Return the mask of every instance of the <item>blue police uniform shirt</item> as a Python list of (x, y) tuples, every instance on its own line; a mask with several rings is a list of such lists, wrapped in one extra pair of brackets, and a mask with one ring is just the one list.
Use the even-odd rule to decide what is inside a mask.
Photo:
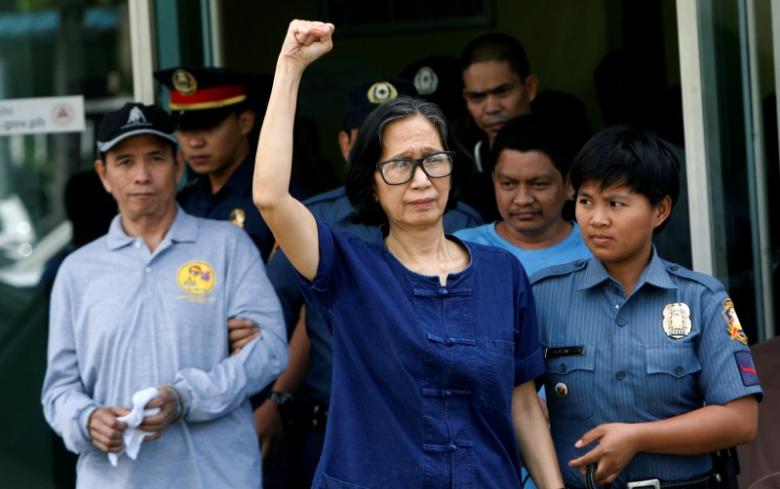
[(516, 259), (502, 250), (466, 243), (471, 259), (468, 268), (449, 276), (444, 287), (435, 276), (421, 276), (404, 267), (381, 243), (368, 242), (318, 221), (320, 262), (313, 282), (298, 278), (310, 309), (320, 308), (333, 332), (333, 371), (331, 405), (324, 447), (313, 488), (339, 487), (518, 487), (518, 456), (511, 416), (511, 400), (514, 387), (540, 375), (544, 369), (532, 297), (526, 276)]
[[(706, 404), (723, 404), (748, 395), (762, 395), (744, 335), (723, 286), (715, 279), (662, 260), (653, 248), (652, 258), (629, 297), (625, 299), (621, 285), (611, 277), (598, 259), (591, 259), (545, 269), (532, 276), (531, 280), (546, 353), (548, 404), (553, 438), (566, 486), (584, 487), (585, 483), (578, 470), (568, 466), (568, 462), (592, 449), (593, 445), (578, 450), (573, 445), (584, 433), (601, 424), (612, 422), (638, 423), (665, 419), (695, 410)], [(663, 481), (688, 481), (712, 471), (709, 454), (687, 456), (639, 453), (626, 467), (612, 486), (624, 487), (627, 482), (657, 478)]]
[[(311, 345), (308, 368), (304, 381), (305, 393), (316, 401), (322, 403), (328, 403), (330, 396), (332, 362), (331, 351), (331, 334), (322, 315), (315, 309), (307, 310), (306, 325)], [(328, 224), (334, 228), (347, 231), (364, 240), (381, 243), (382, 235), (380, 228), (353, 222), (353, 210), (343, 186), (311, 198), (304, 203), (317, 219)], [(296, 272), (283, 252), (278, 250), (272, 254), (267, 266), (267, 273), (280, 299), (289, 331), (295, 326), (304, 299), (297, 285)], [(443, 217), (445, 233), (450, 233), (463, 228), (476, 226), (482, 223), (481, 217), (471, 207), (459, 202), (455, 208), (446, 212)]]
[(210, 181), (207, 175), (200, 175), (186, 185), (179, 193), (177, 199), (182, 208), (192, 216), (233, 222), (243, 228), (251, 238), (266, 262), (274, 245), (274, 238), (270, 230), (255, 207), (252, 198), (252, 182), (254, 166), (254, 155), (251, 151), (238, 168), (233, 172), (224, 185), (216, 194), (212, 193)]
[(512, 253), (519, 259), (528, 275), (532, 274), (545, 267), (566, 263), (580, 259), (589, 259), (592, 255), (582, 239), (578, 225), (573, 223), (571, 231), (566, 238), (552, 246), (539, 249), (527, 249), (519, 247), (502, 237), (496, 230), (498, 221), (469, 229), (464, 229), (453, 233), (462, 240), (499, 247)]

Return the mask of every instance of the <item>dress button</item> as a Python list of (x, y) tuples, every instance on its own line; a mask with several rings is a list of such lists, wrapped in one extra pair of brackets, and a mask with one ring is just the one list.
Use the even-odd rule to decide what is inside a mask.
[(139, 248), (141, 246), (140, 241), (141, 240), (135, 240), (133, 245), (135, 248)]
[(621, 371), (619, 371), (615, 374), (615, 378), (620, 381), (622, 381), (625, 377), (626, 376), (625, 372)]
[(616, 310), (619, 309), (620, 309), (620, 305), (619, 304), (615, 304), (615, 306), (614, 306)]
[(674, 370), (675, 375), (680, 376), (682, 375), (684, 371), (682, 367), (681, 366), (677, 366)]
[(619, 327), (623, 327), (627, 324), (626, 323), (623, 319), (619, 319), (618, 318), (617, 323)]
[(442, 391), (444, 397), (450, 397), (452, 395), (452, 391), (448, 389), (446, 389)]
[(562, 373), (566, 372), (567, 368), (566, 364), (562, 363), (559, 368), (560, 372)]
[(146, 267), (145, 270), (145, 271), (147, 274), (151, 272), (151, 268), (150, 267)]
[(446, 296), (448, 294), (448, 290), (445, 288), (440, 288), (439, 290), (439, 294), (443, 296)]

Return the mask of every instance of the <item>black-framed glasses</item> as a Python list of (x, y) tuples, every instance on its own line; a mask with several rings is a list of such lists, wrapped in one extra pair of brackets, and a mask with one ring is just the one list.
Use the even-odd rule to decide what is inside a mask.
[(453, 159), (456, 153), (452, 151), (442, 151), (433, 153), (423, 158), (415, 159), (395, 159), (379, 162), (376, 167), (385, 183), (389, 185), (398, 185), (403, 184), (411, 180), (418, 166), (430, 178), (441, 178), (451, 175), (453, 168)]

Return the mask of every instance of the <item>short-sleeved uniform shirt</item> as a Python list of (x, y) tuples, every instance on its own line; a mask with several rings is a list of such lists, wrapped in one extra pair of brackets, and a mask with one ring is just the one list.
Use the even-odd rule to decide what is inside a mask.
[(313, 282), (299, 279), (308, 303), (321, 309), (333, 331), (333, 370), (331, 412), (322, 455), (313, 488), (347, 487), (354, 488), (416, 487), (437, 488), (468, 487), (519, 487), (517, 452), (510, 411), (513, 387), (536, 377), (544, 371), (532, 298), (523, 269), (512, 255), (497, 249), (468, 243), (472, 263), (463, 271), (449, 275), (446, 286), (440, 286), (438, 277), (422, 276), (408, 270), (381, 243), (368, 243), (349, 233), (341, 233), (318, 221), (320, 256), (319, 268)]
[(251, 238), (260, 252), (264, 261), (268, 259), (274, 244), (274, 237), (254, 205), (252, 195), (252, 182), (254, 166), (254, 155), (251, 151), (238, 168), (233, 172), (224, 185), (216, 194), (212, 193), (211, 185), (207, 175), (200, 175), (186, 185), (179, 193), (177, 197), (179, 204), (188, 214), (198, 217), (218, 220), (229, 221), (244, 229)]
[[(531, 278), (546, 354), (546, 386), (552, 434), (566, 486), (586, 487), (578, 470), (568, 466), (568, 462), (592, 449), (593, 445), (578, 449), (573, 445), (584, 433), (601, 424), (612, 422), (639, 423), (665, 419), (695, 410), (706, 404), (723, 404), (741, 397), (762, 394), (744, 333), (723, 287), (717, 280), (662, 260), (653, 249), (653, 255), (631, 294), (626, 299), (619, 283), (612, 279), (601, 262), (594, 259), (544, 269)], [(711, 471), (711, 457), (707, 454), (688, 456), (639, 453), (626, 467), (614, 484), (623, 488), (627, 482), (657, 478), (663, 481), (688, 481)]]

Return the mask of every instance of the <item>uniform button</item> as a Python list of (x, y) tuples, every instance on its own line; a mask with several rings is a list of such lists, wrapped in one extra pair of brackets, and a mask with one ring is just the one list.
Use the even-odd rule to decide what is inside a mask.
[(566, 364), (564, 364), (562, 363), (559, 368), (560, 372), (562, 373), (566, 372), (567, 368)]
[(139, 248), (141, 245), (140, 240), (135, 240), (133, 245), (134, 245), (135, 248)]
[(620, 305), (619, 304), (615, 304), (615, 306), (614, 306), (616, 310), (620, 308)]
[(448, 389), (444, 389), (446, 390), (443, 390), (443, 396), (446, 397), (450, 397), (452, 395), (452, 391)]
[(448, 294), (448, 290), (445, 288), (440, 288), (439, 290), (439, 294), (443, 296), (446, 296)]
[(675, 375), (679, 376), (683, 374), (684, 371), (682, 367), (681, 366), (677, 366), (674, 370)]
[(621, 371), (619, 371), (615, 374), (615, 378), (620, 381), (622, 381), (625, 377), (626, 376), (625, 372)]
[(151, 272), (153, 270), (149, 267), (147, 267), (146, 266), (145, 271), (147, 274)]
[(627, 324), (626, 323), (623, 319), (618, 319), (617, 322), (618, 326), (623, 327)]

